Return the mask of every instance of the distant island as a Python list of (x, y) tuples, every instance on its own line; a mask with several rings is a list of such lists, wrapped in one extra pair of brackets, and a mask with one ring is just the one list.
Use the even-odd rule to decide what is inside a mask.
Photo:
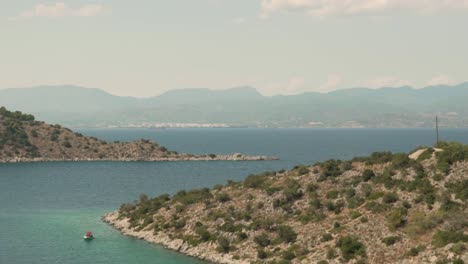
[(206, 188), (178, 192), (174, 195), (162, 195), (151, 199), (143, 193), (138, 201), (122, 205), (120, 209), (104, 216), (103, 220), (118, 229), (124, 234), (162, 245), (185, 254), (216, 263), (434, 263), (468, 263), (468, 146), (457, 143), (440, 142), (436, 148), (422, 147), (408, 154), (404, 153), (377, 152), (367, 157), (358, 157), (348, 161), (330, 160), (312, 165), (300, 165), (288, 171), (267, 172), (259, 175), (250, 175), (242, 182), (230, 182), (226, 185), (218, 185), (211, 189)]
[(164, 147), (153, 141), (143, 139), (131, 142), (108, 142), (92, 137), (85, 136), (63, 127), (59, 125), (52, 125), (37, 121), (33, 115), (27, 114), (17, 111), (13, 112), (8, 110), (4, 107), (0, 107), (0, 162), (66, 161), (94, 161), (98, 160), (117, 161), (170, 161), (193, 160), (241, 160), (248, 161), (277, 159), (273, 157), (261, 156), (249, 156), (238, 153), (230, 155), (218, 154), (196, 155), (171, 151)]
[(377, 89), (361, 88), (344, 89), (326, 93), (309, 92), (295, 95), (286, 95), (264, 96), (252, 87), (237, 87), (225, 90), (193, 89), (171, 90), (155, 97), (140, 98), (115, 96), (99, 89), (78, 87), (69, 85), (6, 89), (0, 90), (0, 104), (10, 109), (28, 112), (49, 123), (57, 123), (70, 127), (97, 127), (101, 128), (126, 127), (158, 128), (229, 127), (284, 128), (294, 127), (305, 128), (414, 128), (433, 127), (435, 115), (439, 115), (441, 127), (468, 128), (468, 105), (465, 101), (468, 96), (468, 83), (450, 86), (446, 85), (433, 86), (417, 89), (411, 87), (381, 88)]

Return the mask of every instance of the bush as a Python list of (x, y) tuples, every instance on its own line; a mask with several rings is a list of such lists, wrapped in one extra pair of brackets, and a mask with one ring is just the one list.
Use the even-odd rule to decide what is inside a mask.
[(218, 244), (217, 251), (221, 253), (228, 253), (230, 250), (230, 240), (223, 236), (219, 236), (221, 237), (218, 237), (217, 242)]
[(437, 167), (445, 173), (448, 173), (451, 165), (458, 161), (464, 160), (468, 160), (468, 145), (464, 145), (460, 143), (456, 142), (439, 142), (438, 147), (439, 147), (445, 150), (436, 153), (437, 161)]
[(421, 153), (417, 159), (417, 161), (422, 161), (428, 159), (430, 159), (431, 158), (433, 153), (434, 153), (434, 149), (430, 148), (427, 149), (423, 152)]
[(301, 185), (295, 180), (291, 178), (287, 178), (284, 184), (286, 187), (283, 191), (283, 193), (287, 202), (291, 202), (296, 200), (302, 197), (303, 193), (300, 189)]
[(338, 198), (339, 192), (336, 190), (331, 190), (326, 193), (326, 198), (330, 199), (334, 199)]
[(439, 212), (434, 212), (430, 214), (426, 215), (425, 212), (412, 210), (410, 214), (408, 219), (408, 223), (404, 231), (409, 235), (413, 237), (425, 234), (426, 233), (434, 228), (439, 224), (443, 222), (445, 217), (443, 213)]
[(466, 251), (466, 246), (462, 243), (456, 243), (458, 244), (454, 244), (450, 249), (450, 251), (456, 254), (460, 255)]
[(386, 237), (382, 239), (382, 241), (384, 244), (388, 246), (392, 245), (401, 240), (401, 238), (397, 236), (388, 236), (390, 237)]
[(310, 173), (310, 171), (308, 167), (304, 166), (300, 166), (296, 169), (297, 175), (301, 176), (304, 175), (305, 175), (309, 173)]
[(375, 177), (375, 175), (374, 171), (370, 169), (366, 169), (366, 171), (365, 169), (362, 175), (363, 181), (367, 182), (368, 181), (374, 177)]
[(329, 248), (327, 251), (327, 259), (334, 259), (336, 256), (337, 255), (335, 249), (333, 248)]
[(468, 242), (468, 235), (465, 235), (462, 230), (458, 232), (454, 231), (443, 231), (439, 230), (433, 235), (432, 244), (437, 247), (442, 247), (446, 245), (451, 243), (464, 242)]
[(425, 249), (423, 248), (425, 247), (417, 246), (419, 247), (414, 247), (410, 249), (407, 253), (408, 256), (416, 256)]
[(468, 202), (468, 179), (465, 179), (463, 180), (452, 182), (445, 184), (445, 186), (448, 190), (450, 192), (455, 194), (456, 198), (466, 202), (467, 200)]
[(333, 236), (332, 235), (328, 233), (326, 233), (322, 234), (322, 236), (321, 241), (324, 242), (329, 241), (333, 239)]
[(200, 237), (201, 241), (205, 241), (204, 242), (212, 240), (212, 236), (210, 232), (209, 232), (206, 227), (200, 224), (194, 228), (194, 232)]
[(409, 167), (412, 163), (413, 160), (410, 159), (406, 153), (397, 153), (399, 154), (394, 154), (392, 158), (392, 167), (395, 169), (401, 169)]
[(362, 214), (358, 211), (352, 211), (350, 217), (352, 218), (350, 219), (355, 219), (359, 218)]
[(71, 148), (72, 147), (71, 143), (67, 140), (68, 141), (64, 141), (63, 146), (67, 148)]
[(268, 176), (266, 175), (250, 175), (245, 179), (243, 184), (244, 184), (245, 187), (250, 188), (258, 189), (263, 187), (265, 183), (268, 179)]
[(186, 192), (188, 191), (180, 191), (178, 192), (173, 196), (173, 200), (181, 203), (186, 205), (191, 204), (197, 203), (198, 202), (203, 201), (212, 197), (212, 195), (209, 189), (208, 188), (205, 188), (201, 189), (196, 189)]
[(401, 208), (396, 208), (391, 211), (389, 215), (388, 214), (386, 218), (387, 220), (387, 224), (388, 228), (392, 231), (396, 230), (396, 229), (401, 227), (406, 223), (407, 209), (405, 208), (399, 207)]
[(277, 231), (279, 238), (282, 242), (290, 243), (295, 242), (295, 241), (297, 237), (297, 233), (289, 226), (285, 225), (281, 225), (277, 227)]
[(31, 132), (31, 136), (35, 138), (39, 137), (38, 136), (38, 134), (36, 130), (32, 130)]
[(230, 196), (226, 193), (224, 192), (222, 192), (218, 194), (216, 198), (219, 202), (223, 203), (231, 200)]
[(267, 252), (263, 249), (259, 248), (258, 250), (257, 248), (257, 257), (260, 259), (264, 259), (268, 258), (268, 256)]
[(358, 256), (364, 257), (366, 254), (366, 250), (364, 244), (359, 241), (356, 237), (352, 236), (346, 236), (341, 238), (337, 241), (336, 246), (340, 249), (343, 256), (346, 260), (349, 260)]
[(296, 255), (293, 249), (291, 248), (289, 248), (282, 253), (282, 258), (285, 260), (292, 260), (297, 257), (296, 256)]
[(385, 193), (383, 197), (382, 196), (382, 200), (383, 202), (388, 204), (389, 203), (396, 203), (394, 202), (398, 201), (398, 195), (395, 193)]
[(254, 238), (254, 242), (258, 244), (261, 247), (265, 247), (269, 245), (270, 245), (271, 241), (268, 236), (267, 234), (263, 233)]
[(322, 171), (322, 175), (325, 177), (336, 177), (342, 174), (339, 164), (340, 166), (340, 161), (333, 160), (329, 160), (321, 164)]

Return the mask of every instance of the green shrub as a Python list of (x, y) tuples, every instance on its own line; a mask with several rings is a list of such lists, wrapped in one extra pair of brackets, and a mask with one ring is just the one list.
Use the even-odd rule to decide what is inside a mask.
[(285, 225), (281, 225), (276, 228), (277, 230), (278, 236), (279, 238), (282, 242), (291, 243), (295, 241), (297, 237), (297, 233), (289, 226)]
[(39, 136), (36, 130), (32, 130), (31, 132), (31, 136), (35, 138), (37, 138)]
[(468, 179), (463, 179), (465, 180), (456, 181), (444, 184), (448, 191), (455, 194), (456, 198), (466, 202), (467, 200), (468, 202)]
[(217, 246), (217, 251), (221, 253), (228, 253), (230, 250), (230, 240), (223, 236), (219, 236), (217, 240), (218, 248)]
[(314, 193), (319, 188), (318, 185), (311, 183), (309, 183), (306, 188), (307, 193)]
[(352, 211), (350, 215), (351, 219), (355, 219), (359, 218), (362, 214), (358, 211)]
[(260, 259), (264, 259), (268, 258), (268, 254), (267, 253), (264, 249), (260, 248), (258, 249), (257, 250), (257, 257)]
[(466, 250), (466, 246), (462, 243), (457, 243), (453, 245), (450, 249), (450, 251), (454, 253), (459, 255), (463, 254)]
[(322, 234), (321, 240), (322, 242), (326, 242), (332, 240), (333, 238), (333, 236), (332, 235), (328, 233), (323, 233), (325, 234)]
[(226, 193), (224, 192), (220, 192), (222, 193), (218, 193), (216, 197), (217, 200), (222, 203), (226, 202), (231, 200), (230, 196)]
[(382, 239), (382, 241), (384, 244), (388, 246), (392, 245), (401, 240), (401, 238), (397, 236), (388, 236), (390, 237), (386, 237)]
[(340, 169), (340, 163), (342, 162), (335, 160), (329, 160), (321, 164), (322, 172), (322, 174), (325, 178), (330, 177), (336, 177), (342, 174), (341, 170)]
[(434, 149), (430, 148), (427, 149), (423, 152), (421, 153), (417, 159), (417, 161), (422, 161), (428, 159), (430, 159), (431, 158), (433, 153), (434, 153)]
[(194, 231), (200, 238), (200, 240), (205, 242), (208, 241), (212, 240), (212, 238), (213, 238), (211, 234), (206, 227), (207, 226), (200, 225), (196, 225), (194, 229)]
[(207, 188), (204, 188), (200, 189), (196, 189), (188, 191), (184, 191), (184, 190), (178, 192), (173, 196), (173, 200), (181, 203), (186, 205), (191, 204), (197, 203), (198, 202), (203, 201), (212, 197), (212, 195), (209, 189)]
[(456, 232), (458, 231), (444, 231), (438, 230), (433, 236), (432, 240), (432, 244), (437, 247), (442, 247), (446, 245), (451, 243), (464, 242), (468, 242), (468, 235), (464, 235), (463, 231)]
[(374, 177), (375, 177), (375, 174), (373, 170), (369, 169), (365, 169), (362, 175), (363, 181), (367, 182), (368, 181)]
[(430, 214), (426, 215), (423, 211), (416, 211), (412, 210), (408, 218), (408, 223), (404, 230), (409, 236), (415, 237), (426, 233), (434, 228), (439, 224), (443, 222), (445, 217), (443, 213), (439, 212), (434, 212)]
[(285, 260), (289, 260), (289, 261), (294, 259), (295, 257), (296, 259), (296, 255), (294, 249), (290, 247), (291, 248), (289, 248), (282, 253), (282, 258)]
[(327, 259), (333, 259), (337, 256), (336, 252), (334, 248), (329, 248), (327, 251)]
[(388, 204), (389, 203), (396, 203), (394, 202), (398, 201), (398, 195), (395, 193), (385, 193), (383, 197), (382, 196), (382, 200), (383, 202)]
[(326, 198), (330, 199), (334, 199), (338, 198), (339, 192), (336, 190), (331, 190), (326, 193)]
[(346, 198), (349, 199), (355, 197), (356, 193), (355, 189), (351, 188), (347, 189), (344, 192)]
[(301, 176), (310, 173), (310, 171), (308, 167), (304, 166), (299, 166), (296, 170), (297, 175)]
[(415, 256), (420, 255), (418, 254), (424, 250), (424, 247), (420, 246), (416, 247), (414, 247), (410, 249), (407, 253), (408, 256)]
[(372, 187), (368, 184), (362, 184), (361, 187), (361, 191), (364, 197), (368, 198), (371, 195), (372, 191)]
[(386, 211), (388, 209), (388, 205), (385, 205), (374, 201), (370, 201), (366, 203), (365, 208), (373, 213), (378, 213)]
[(301, 185), (295, 180), (291, 178), (287, 178), (289, 179), (286, 179), (284, 184), (286, 187), (283, 191), (284, 196), (287, 202), (291, 202), (296, 200), (302, 197), (303, 196), (303, 192), (300, 189)]
[(249, 175), (244, 181), (244, 186), (248, 188), (260, 189), (264, 187), (267, 180), (268, 180), (268, 176), (266, 175)]
[(407, 209), (405, 208), (399, 207), (401, 208), (396, 208), (391, 211), (386, 217), (387, 221), (387, 225), (390, 230), (393, 231), (401, 227), (406, 223)]
[(401, 169), (409, 167), (412, 163), (414, 161), (410, 159), (406, 153), (397, 153), (399, 154), (394, 154), (392, 158), (392, 168), (397, 169)]
[(364, 257), (366, 254), (366, 249), (364, 244), (359, 241), (356, 237), (352, 236), (346, 236), (341, 238), (337, 241), (336, 245), (341, 251), (342, 255), (344, 259), (349, 260), (358, 256)]
[(468, 158), (468, 145), (464, 145), (460, 143), (456, 142), (438, 142), (437, 147), (441, 148), (445, 151), (438, 152), (436, 153), (437, 161), (437, 168), (443, 172), (448, 173), (451, 165), (458, 161), (467, 160)]
[(72, 147), (71, 143), (67, 140), (63, 142), (63, 146), (67, 148), (71, 148)]
[(268, 236), (267, 234), (263, 233), (254, 238), (254, 242), (260, 246), (261, 247), (265, 247), (269, 245), (270, 245), (271, 241)]

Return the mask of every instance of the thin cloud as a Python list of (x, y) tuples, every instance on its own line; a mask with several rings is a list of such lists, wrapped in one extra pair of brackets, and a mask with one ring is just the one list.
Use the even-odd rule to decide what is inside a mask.
[(44, 4), (39, 4), (33, 7), (32, 9), (24, 11), (14, 19), (25, 19), (39, 17), (51, 18), (62, 17), (94, 17), (103, 15), (107, 14), (111, 11), (100, 4), (88, 4), (76, 7), (70, 7), (62, 2), (58, 2), (50, 5)]
[(354, 15), (363, 14), (376, 15), (391, 11), (406, 11), (418, 14), (428, 14), (440, 12), (448, 10), (453, 10), (468, 9), (468, 0), (261, 0), (261, 11), (260, 16), (264, 18), (275, 12), (282, 10), (297, 11), (303, 12), (315, 17), (321, 17)]
[(450, 77), (446, 74), (439, 74), (434, 76), (427, 82), (428, 87), (429, 86), (444, 85), (454, 85), (458, 83)]
[(329, 92), (337, 89), (337, 86), (341, 83), (342, 79), (341, 76), (340, 76), (336, 74), (332, 74), (330, 75), (329, 75), (326, 81), (321, 85), (320, 86), (317, 91), (320, 92)]
[(364, 86), (368, 88), (372, 88), (377, 89), (375, 88), (390, 87), (395, 87), (410, 86), (412, 83), (410, 81), (393, 77), (379, 77), (369, 80), (364, 83)]

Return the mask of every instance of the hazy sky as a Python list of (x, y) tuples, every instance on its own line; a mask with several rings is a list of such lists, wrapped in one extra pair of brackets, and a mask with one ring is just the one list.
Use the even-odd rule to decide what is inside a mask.
[(468, 80), (468, 0), (165, 0), (64, 0), (60, 1), (16, 0), (0, 0), (0, 88), (24, 87), (47, 84), (71, 84), (100, 88), (117, 95), (152, 96), (171, 89), (202, 87), (217, 89), (246, 85), (254, 86), (265, 94), (290, 94), (308, 91), (323, 91), (360, 86), (374, 87), (410, 85), (421, 87), (430, 84), (452, 84)]

